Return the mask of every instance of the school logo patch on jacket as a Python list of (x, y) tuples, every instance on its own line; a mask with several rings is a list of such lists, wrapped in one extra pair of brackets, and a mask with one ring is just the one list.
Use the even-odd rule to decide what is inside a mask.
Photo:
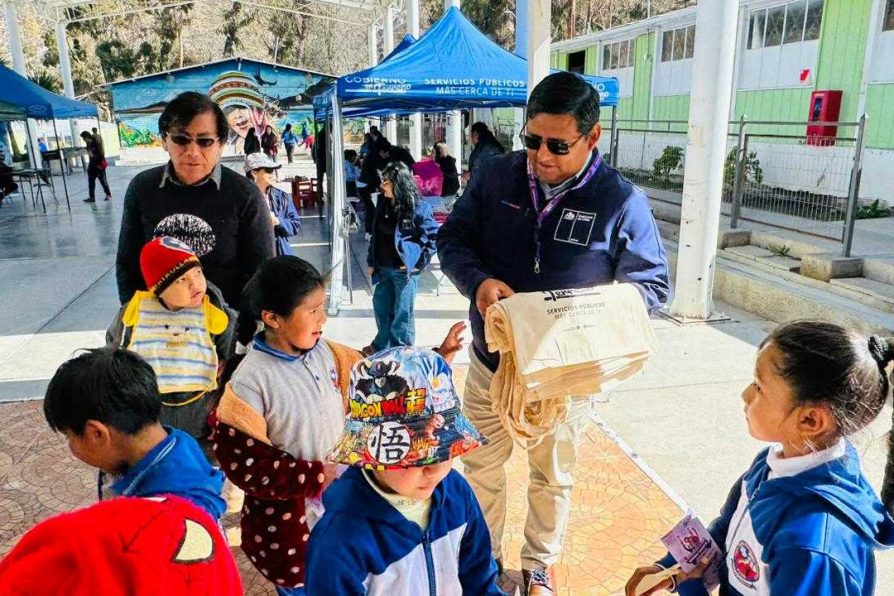
[(759, 563), (751, 547), (744, 541), (740, 541), (737, 545), (733, 556), (734, 566), (733, 566), (735, 574), (744, 582), (752, 584), (760, 580), (760, 568)]

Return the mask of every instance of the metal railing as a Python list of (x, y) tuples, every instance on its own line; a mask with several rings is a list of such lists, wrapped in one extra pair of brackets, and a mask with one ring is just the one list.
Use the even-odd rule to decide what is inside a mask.
[[(858, 209), (864, 134), (866, 119), (864, 115), (859, 122), (791, 122), (742, 120), (730, 122), (724, 167), (724, 186), (722, 200), (732, 228), (736, 228), (740, 221), (749, 221), (841, 242), (844, 256), (850, 256), (854, 226)], [(659, 200), (681, 203), (688, 121), (618, 120), (609, 130), (608, 160), (627, 177)], [(808, 124), (837, 128), (835, 135), (807, 137), (804, 132)]]

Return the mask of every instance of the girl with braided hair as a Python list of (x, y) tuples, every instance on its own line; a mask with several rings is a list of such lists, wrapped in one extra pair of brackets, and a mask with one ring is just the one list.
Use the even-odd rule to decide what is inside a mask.
[[(861, 471), (859, 456), (847, 438), (877, 418), (890, 394), (891, 382), (886, 373), (894, 359), (894, 344), (877, 336), (868, 337), (828, 322), (804, 321), (779, 326), (759, 347), (754, 380), (742, 393), (745, 415), (751, 436), (775, 444), (761, 452), (730, 493), (720, 515), (708, 529), (724, 556), (717, 562), (722, 594), (834, 594), (838, 596), (871, 595), (875, 588), (875, 561), (873, 549), (894, 547), (894, 440), (889, 439), (887, 467), (880, 500)], [(676, 587), (681, 595), (709, 594), (701, 576), (709, 565), (705, 562), (690, 573), (679, 573), (642, 592), (638, 588), (640, 581), (676, 563), (670, 555), (654, 565), (637, 568), (627, 585), (627, 594), (649, 594)]]

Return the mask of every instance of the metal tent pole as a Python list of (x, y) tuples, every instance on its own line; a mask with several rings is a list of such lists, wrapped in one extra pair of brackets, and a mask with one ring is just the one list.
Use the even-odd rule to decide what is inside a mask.
[[(65, 196), (68, 210), (71, 211), (65, 171), (65, 166), (66, 166), (63, 147), (59, 139), (57, 125), (54, 117), (53, 121), (54, 133), (56, 139), (57, 151), (59, 152), (60, 162), (60, 169), (62, 177)], [(49, 175), (53, 175), (51, 171)]]

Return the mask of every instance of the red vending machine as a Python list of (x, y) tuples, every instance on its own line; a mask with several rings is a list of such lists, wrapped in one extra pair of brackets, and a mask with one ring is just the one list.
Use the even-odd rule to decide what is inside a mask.
[(823, 90), (812, 92), (806, 138), (806, 143), (810, 145), (823, 146), (831, 146), (835, 144), (835, 138), (837, 134), (837, 126), (832, 126), (813, 123), (838, 122), (842, 95), (842, 90)]

